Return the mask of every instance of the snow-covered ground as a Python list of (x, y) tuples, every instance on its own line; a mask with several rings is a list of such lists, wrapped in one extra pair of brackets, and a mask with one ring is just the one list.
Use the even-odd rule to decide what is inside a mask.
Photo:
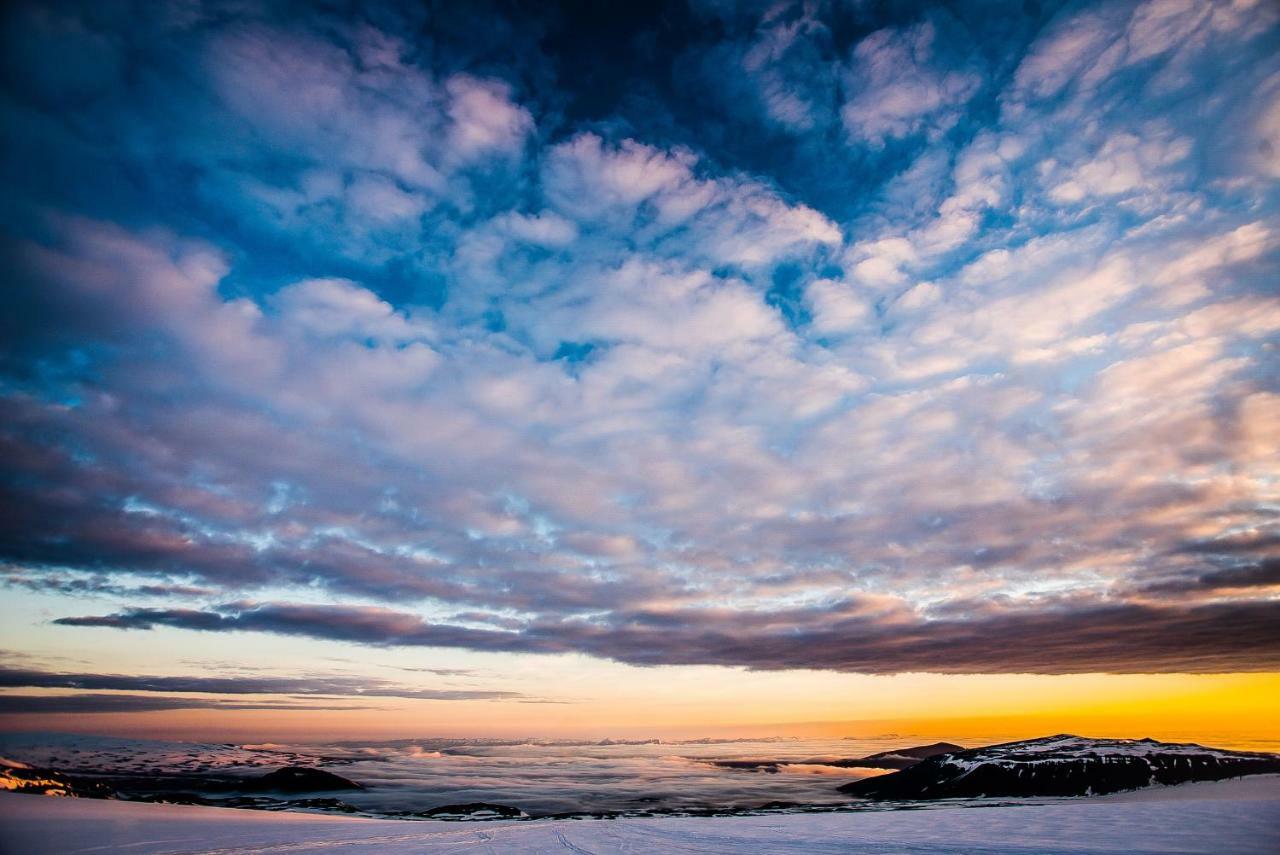
[(8, 794), (0, 794), (0, 852), (29, 855), (121, 852), (136, 855), (341, 852), (346, 853), (420, 853), (443, 852), (512, 853), (799, 853), (985, 853), (989, 855), (1030, 855), (1034, 853), (1280, 853), (1280, 776), (1257, 776), (1245, 779), (1144, 790), (1139, 793), (1049, 803), (852, 813), (696, 818), (464, 823), (370, 820), (296, 813), (275, 813)]
[(950, 761), (954, 765), (971, 768), (987, 763), (1001, 765), (1044, 763), (1062, 763), (1082, 759), (1100, 757), (1106, 758), (1129, 757), (1147, 758), (1160, 755), (1229, 760), (1243, 758), (1272, 759), (1274, 755), (1257, 752), (1230, 751), (1212, 748), (1192, 743), (1170, 743), (1147, 739), (1111, 739), (1089, 738), (1066, 734), (995, 745), (964, 751), (964, 758)]

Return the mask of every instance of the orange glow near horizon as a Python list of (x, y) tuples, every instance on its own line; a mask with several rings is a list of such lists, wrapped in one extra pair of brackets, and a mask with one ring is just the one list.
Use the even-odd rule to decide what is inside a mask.
[[(941, 738), (979, 743), (1069, 731), (1088, 735), (1204, 742), (1222, 747), (1274, 749), (1280, 738), (1280, 674), (1170, 675), (906, 675), (871, 677), (810, 672), (764, 674), (723, 669), (625, 669), (680, 685), (695, 676), (702, 690), (643, 700), (643, 679), (634, 680), (639, 692), (629, 691), (624, 680), (610, 695), (561, 704), (500, 701), (421, 701), (398, 699), (344, 699), (331, 704), (370, 707), (350, 710), (181, 710), (127, 713), (9, 715), (0, 720), (1, 730), (58, 730), (205, 741), (316, 741), (341, 738), (476, 737), (684, 738), (736, 736), (863, 737), (895, 733), (906, 739)], [(824, 680), (833, 691), (825, 698), (820, 690)]]

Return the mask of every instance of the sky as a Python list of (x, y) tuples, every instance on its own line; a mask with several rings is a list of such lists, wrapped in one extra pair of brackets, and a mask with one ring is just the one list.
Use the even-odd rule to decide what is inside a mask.
[(529, 733), (883, 732), (902, 726), (945, 735), (1090, 729), (1116, 735), (1274, 734), (1280, 705), (1280, 7), (1265, 0), (1090, 2), (503, 3), (173, 2), (11, 2), (0, 15), (0, 254), (0, 728), (251, 737)]

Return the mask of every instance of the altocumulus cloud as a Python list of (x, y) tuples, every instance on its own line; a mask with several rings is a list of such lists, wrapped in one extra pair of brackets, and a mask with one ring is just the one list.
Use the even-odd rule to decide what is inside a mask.
[[(367, 644), (595, 655), (627, 662), (891, 672), (1233, 671), (1280, 668), (1275, 566), (1280, 394), (1276, 394), (1280, 13), (1269, 3), (1152, 0), (1042, 5), (994, 16), (981, 3), (889, 12), (798, 2), (757, 10), (700, 3), (632, 13), (619, 32), (571, 14), (494, 8), (466, 17), (377, 3), (357, 19), (272, 4), (169, 4), (141, 20), (98, 4), (13, 4), (5, 10), (3, 255), (12, 274), (0, 314), (0, 551), (5, 583), (58, 598), (57, 626), (292, 634)], [(36, 687), (195, 692), (197, 683), (112, 686), (110, 675), (25, 676)], [(112, 600), (94, 610), (70, 597)]]

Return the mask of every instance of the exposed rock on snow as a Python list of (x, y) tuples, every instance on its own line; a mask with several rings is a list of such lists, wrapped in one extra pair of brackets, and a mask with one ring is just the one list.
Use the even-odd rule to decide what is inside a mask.
[(841, 792), (859, 797), (882, 800), (906, 800), (990, 797), (1073, 796), (1098, 795), (1160, 784), (1168, 785), (1194, 781), (1210, 781), (1255, 774), (1280, 772), (1280, 755), (1226, 751), (1190, 744), (1163, 743), (1153, 740), (1090, 739), (1066, 734), (937, 755), (896, 773), (853, 782), (839, 787)]
[(22, 762), (0, 757), (0, 789), (14, 792), (69, 797), (94, 797), (101, 798), (110, 796), (110, 790), (102, 785), (71, 781), (60, 773), (34, 767)]
[(421, 816), (438, 819), (461, 820), (478, 820), (527, 818), (526, 814), (519, 809), (511, 806), (485, 803), (469, 803), (467, 804), (447, 805), (434, 808), (423, 812)]

